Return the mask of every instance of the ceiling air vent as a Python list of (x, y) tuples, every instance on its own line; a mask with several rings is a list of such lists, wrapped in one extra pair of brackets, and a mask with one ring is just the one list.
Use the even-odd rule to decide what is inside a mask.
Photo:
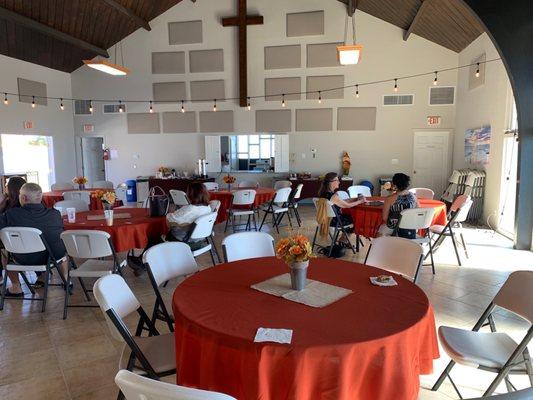
[[(116, 114), (120, 113), (119, 109), (120, 105), (118, 104), (104, 104), (103, 107), (103, 113), (106, 114)], [(122, 104), (123, 113), (127, 113), (125, 112), (127, 111), (126, 104)]]
[(383, 105), (388, 106), (413, 105), (414, 101), (414, 95), (385, 95), (383, 98)]
[(91, 114), (90, 109), (90, 105), (91, 101), (89, 100), (75, 100), (74, 103), (74, 114), (77, 115), (89, 115)]
[(455, 93), (455, 87), (430, 87), (429, 105), (454, 105)]

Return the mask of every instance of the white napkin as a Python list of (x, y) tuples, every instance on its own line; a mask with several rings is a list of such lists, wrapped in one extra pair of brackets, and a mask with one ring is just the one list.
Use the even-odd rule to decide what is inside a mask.
[(377, 277), (370, 277), (370, 280), (372, 284), (379, 286), (394, 286), (398, 285), (398, 284), (391, 275), (389, 280), (385, 282), (381, 282), (377, 280)]
[(290, 344), (292, 339), (292, 335), (293, 331), (290, 329), (282, 329), (264, 328), (260, 327), (262, 328), (258, 328), (256, 335), (253, 342), (270, 342), (285, 343)]

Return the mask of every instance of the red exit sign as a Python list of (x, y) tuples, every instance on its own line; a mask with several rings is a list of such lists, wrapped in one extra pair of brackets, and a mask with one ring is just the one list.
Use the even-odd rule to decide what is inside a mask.
[(439, 116), (428, 116), (427, 118), (427, 122), (428, 126), (439, 126), (441, 123), (441, 117)]

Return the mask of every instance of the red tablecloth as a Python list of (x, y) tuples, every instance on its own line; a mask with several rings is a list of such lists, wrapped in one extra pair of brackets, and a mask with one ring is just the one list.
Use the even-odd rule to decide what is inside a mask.
[(231, 192), (238, 190), (252, 189), (256, 191), (256, 195), (254, 203), (254, 206), (257, 207), (262, 204), (270, 201), (274, 198), (275, 194), (275, 190), (270, 188), (241, 188), (230, 191), (225, 190), (213, 191), (209, 191), (210, 200), (217, 200), (221, 201), (221, 206), (219, 210), (216, 223), (224, 222), (227, 218), (227, 211), (231, 205), (233, 193)]
[[(382, 212), (383, 206), (372, 206), (364, 204), (348, 209), (343, 209), (343, 213), (350, 214), (355, 224), (355, 230), (357, 234), (369, 238), (375, 238), (382, 223)], [(447, 225), (447, 212), (445, 203), (438, 200), (418, 199), (420, 207), (425, 208), (435, 207), (435, 212), (432, 224)], [(385, 198), (379, 197), (370, 197), (369, 201), (382, 200)]]
[[(64, 190), (45, 192), (43, 194), (42, 200), (45, 206), (49, 208), (53, 207), (57, 202), (64, 200), (63, 193), (69, 191), (78, 190), (76, 189), (68, 189)], [(89, 209), (92, 210), (103, 210), (102, 202), (91, 196), (97, 191), (115, 191), (111, 189), (96, 189), (89, 189), (90, 193), (91, 193)], [(115, 203), (115, 207), (122, 206), (122, 201), (118, 200)]]
[[(419, 389), (419, 375), (432, 373), (432, 360), (439, 357), (434, 317), (428, 298), (420, 288), (397, 275), (398, 287), (378, 287), (369, 283), (369, 278), (386, 272), (379, 269), (345, 261), (320, 258), (310, 261), (309, 278), (354, 290), (352, 294), (324, 308), (314, 308), (250, 289), (251, 285), (287, 272), (287, 268), (280, 260), (270, 257), (223, 264), (200, 272), (188, 278), (176, 288), (173, 298), (173, 309), (175, 320), (177, 384), (223, 392), (240, 399), (288, 399), (309, 400), (313, 399), (358, 400), (416, 400)], [(293, 329), (292, 344), (253, 343), (258, 327)]]
[(87, 215), (103, 215), (103, 211), (93, 211), (76, 213), (76, 223), (68, 223), (64, 216), (64, 224), (65, 230), (82, 229), (100, 230), (110, 233), (115, 251), (122, 252), (137, 248), (144, 248), (148, 243), (148, 238), (155, 238), (168, 232), (167, 222), (165, 217), (158, 217), (152, 218), (148, 216), (148, 210), (144, 208), (121, 208), (113, 210), (115, 214), (120, 213), (127, 213), (131, 214), (131, 218), (123, 219), (115, 219), (112, 226), (107, 226), (106, 220), (87, 220)]

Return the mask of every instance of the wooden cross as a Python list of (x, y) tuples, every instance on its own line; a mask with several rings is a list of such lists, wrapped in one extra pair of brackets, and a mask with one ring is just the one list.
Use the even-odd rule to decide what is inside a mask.
[(234, 17), (223, 18), (222, 23), (223, 27), (234, 26), (238, 27), (239, 62), (239, 89), (240, 107), (247, 107), (247, 82), (248, 84), (247, 75), (247, 25), (263, 25), (263, 16), (258, 15), (248, 16), (247, 13), (247, 4), (246, 0), (238, 0), (238, 15)]

